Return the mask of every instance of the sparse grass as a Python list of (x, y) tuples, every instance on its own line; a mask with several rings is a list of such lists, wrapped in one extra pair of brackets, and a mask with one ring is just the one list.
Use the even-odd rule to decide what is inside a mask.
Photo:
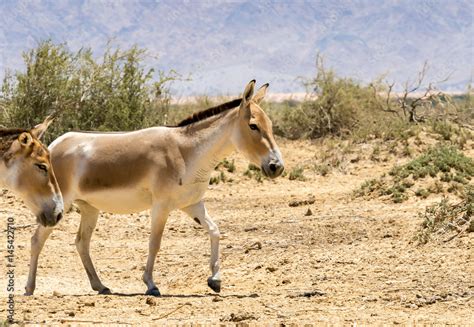
[(373, 148), (372, 153), (370, 156), (370, 160), (377, 162), (380, 161), (380, 154), (381, 150), (379, 145), (377, 145)]
[(215, 175), (216, 176), (211, 176), (209, 183), (211, 185), (216, 185), (220, 183), (221, 182), (225, 183), (226, 182), (231, 182), (232, 180), (233, 179), (228, 179), (223, 171), (220, 171), (219, 174)]
[(327, 176), (329, 173), (331, 169), (328, 164), (315, 164), (313, 167), (314, 171), (320, 175), (323, 176)]
[(413, 192), (416, 196), (424, 198), (428, 197), (430, 193), (442, 193), (446, 191), (460, 195), (474, 176), (474, 161), (470, 158), (466, 156), (455, 147), (441, 144), (429, 149), (423, 154), (403, 165), (393, 167), (389, 172), (388, 176), (384, 175), (378, 179), (372, 179), (363, 183), (360, 188), (355, 191), (354, 195), (359, 197), (372, 195), (379, 196), (389, 196), (396, 204), (405, 201), (409, 196), (409, 191), (418, 181), (423, 179), (432, 178), (433, 182), (425, 189), (419, 188)]
[[(220, 183), (221, 182), (225, 183), (226, 182), (233, 182), (233, 178), (229, 178), (225, 173), (226, 172), (230, 173), (234, 173), (236, 169), (235, 165), (234, 160), (228, 161), (230, 160), (224, 159), (215, 167), (215, 171), (211, 176), (209, 183), (211, 185), (215, 185)], [(221, 170), (224, 169), (225, 171)]]
[(234, 160), (228, 161), (230, 160), (225, 159), (224, 160), (220, 162), (216, 168), (223, 167), (230, 173), (234, 173), (236, 169)]
[(244, 173), (244, 176), (246, 176), (251, 179), (255, 179), (256, 181), (260, 183), (263, 182), (263, 179), (266, 178), (262, 173), (260, 168), (252, 164), (249, 164), (247, 169)]
[(295, 180), (302, 181), (306, 181), (306, 177), (304, 175), (304, 168), (301, 166), (295, 166), (297, 167), (293, 167), (289, 174), (289, 180)]
[(423, 188), (420, 188), (415, 191), (415, 195), (418, 197), (420, 197), (424, 199), (428, 197), (430, 193), (429, 191)]

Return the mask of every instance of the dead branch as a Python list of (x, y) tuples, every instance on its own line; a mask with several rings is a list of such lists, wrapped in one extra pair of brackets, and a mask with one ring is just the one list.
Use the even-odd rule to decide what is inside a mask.
[[(411, 87), (408, 81), (405, 84), (402, 96), (397, 96), (397, 100), (402, 110), (405, 117), (410, 122), (417, 123), (424, 120), (424, 117), (418, 116), (417, 111), (419, 108), (440, 98), (444, 93), (436, 89), (432, 83), (428, 84), (421, 96), (414, 96), (414, 93), (420, 90), (423, 86), (428, 68), (426, 60), (419, 74), (417, 79)], [(436, 83), (440, 83), (448, 80), (450, 75), (447, 76), (447, 77)]]
[(169, 312), (158, 317), (151, 319), (154, 320), (159, 320), (167, 317), (177, 311), (184, 307), (184, 306), (191, 305), (191, 303), (187, 302), (179, 306), (173, 310)]
[(387, 81), (387, 90), (384, 99), (381, 99), (381, 96), (379, 91), (376, 86), (377, 85), (371, 84), (370, 85), (374, 93), (374, 98), (376, 102), (376, 104), (381, 111), (386, 112), (393, 113), (399, 116), (399, 112), (396, 110), (392, 108), (392, 100), (391, 102), (393, 88), (395, 84), (396, 83), (394, 83), (389, 84)]

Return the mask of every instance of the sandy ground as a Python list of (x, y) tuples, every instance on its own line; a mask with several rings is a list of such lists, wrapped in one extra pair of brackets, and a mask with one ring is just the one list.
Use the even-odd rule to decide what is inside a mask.
[[(237, 173), (227, 174), (235, 181), (211, 186), (206, 195), (208, 210), (218, 224), (223, 235), (221, 250), (222, 292), (217, 296), (206, 285), (210, 247), (207, 235), (199, 226), (180, 212), (173, 212), (169, 218), (155, 269), (155, 279), (163, 295), (160, 299), (143, 296), (146, 289), (141, 279), (146, 259), (150, 220), (148, 212), (131, 215), (102, 214), (92, 241), (92, 257), (103, 283), (114, 291), (113, 295), (101, 296), (92, 291), (74, 245), (74, 240), (80, 217), (76, 212), (69, 213), (48, 241), (40, 259), (35, 296), (22, 296), (27, 276), (30, 238), (35, 228), (34, 219), (18, 200), (6, 192), (0, 199), (0, 248), (2, 252), (0, 302), (0, 317), (3, 321), (7, 315), (6, 268), (6, 218), (12, 216), (15, 220), (15, 320), (22, 324), (168, 324), (213, 324), (236, 323), (252, 325), (273, 324), (403, 324), (453, 324), (472, 325), (474, 321), (474, 287), (473, 232), (446, 242), (433, 242), (421, 247), (411, 242), (421, 221), (417, 213), (428, 204), (440, 199), (432, 196), (422, 201), (411, 199), (401, 205), (379, 200), (352, 199), (351, 192), (368, 178), (373, 178), (388, 170), (393, 162), (379, 163), (363, 160), (351, 165), (344, 174), (337, 171), (323, 177), (309, 171), (305, 173), (307, 181), (290, 181), (287, 177), (260, 183), (242, 176), (246, 162), (242, 157), (236, 155)], [(314, 156), (318, 146), (307, 142), (280, 142), (289, 168)], [(304, 201), (313, 198), (315, 203), (289, 207), (291, 201)]]

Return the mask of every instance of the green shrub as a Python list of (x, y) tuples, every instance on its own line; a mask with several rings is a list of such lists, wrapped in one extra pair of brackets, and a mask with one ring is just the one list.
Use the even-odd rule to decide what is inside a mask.
[(75, 53), (71, 52), (65, 44), (54, 44), (50, 41), (43, 41), (36, 48), (23, 54), (26, 70), (14, 74), (8, 73), (2, 83), (1, 99), (3, 110), (0, 114), (0, 121), (2, 125), (28, 128), (40, 122), (49, 114), (55, 112), (59, 114), (48, 135), (48, 141), (67, 131), (76, 130), (126, 131), (138, 129), (164, 123), (169, 109), (169, 83), (177, 77), (174, 71), (168, 74), (158, 71), (158, 81), (153, 69), (145, 70), (143, 62), (146, 56), (146, 51), (135, 46), (127, 50), (114, 49), (109, 45), (100, 61), (95, 60), (91, 49), (82, 49)]
[(399, 166), (394, 166), (389, 172), (388, 176), (383, 176), (377, 179), (372, 179), (365, 182), (353, 194), (358, 197), (371, 195), (380, 196), (388, 196), (396, 203), (402, 202), (408, 198), (407, 191), (416, 185), (416, 181), (430, 177), (436, 179), (425, 189), (419, 189), (413, 193), (420, 197), (425, 198), (431, 193), (437, 194), (442, 192), (446, 189), (450, 192), (462, 193), (474, 175), (474, 160), (466, 156), (455, 147), (446, 145), (439, 144), (429, 149), (423, 154), (403, 165)]

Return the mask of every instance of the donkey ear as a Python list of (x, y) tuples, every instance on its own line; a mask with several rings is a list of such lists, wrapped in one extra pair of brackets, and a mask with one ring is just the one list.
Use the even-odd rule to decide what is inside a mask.
[(44, 134), (49, 126), (53, 121), (55, 116), (51, 115), (47, 117), (46, 118), (43, 123), (37, 125), (30, 131), (32, 135), (39, 139), (41, 139)]
[(266, 92), (269, 85), (269, 83), (265, 83), (267, 84), (262, 85), (258, 90), (252, 100), (256, 103), (258, 104), (263, 100), (266, 95)]
[(256, 81), (255, 80), (251, 80), (247, 85), (242, 95), (242, 104), (245, 104), (250, 101), (254, 92), (254, 89)]
[(24, 132), (19, 135), (18, 140), (20, 144), (22, 147), (26, 147), (30, 145), (33, 141), (33, 139), (29, 132)]

